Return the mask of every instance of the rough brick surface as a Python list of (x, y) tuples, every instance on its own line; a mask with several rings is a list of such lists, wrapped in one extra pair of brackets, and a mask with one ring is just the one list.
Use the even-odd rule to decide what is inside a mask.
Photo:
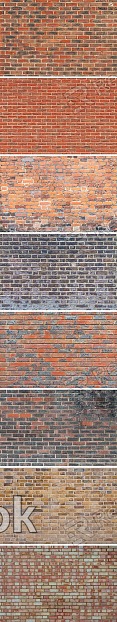
[(5, 75), (36, 75), (40, 74), (49, 75), (71, 75), (75, 74), (112, 75), (117, 73), (117, 5), (116, 1), (88, 0), (73, 1), (58, 0), (57, 2), (48, 0), (41, 3), (34, 0), (26, 2), (17, 2), (4, 0), (1, 6), (1, 20), (2, 40), (1, 45), (2, 49), (1, 60), (1, 73)]
[[(92, 543), (97, 544), (108, 543), (117, 544), (117, 515), (116, 511), (117, 479), (117, 470), (113, 468), (106, 469), (92, 468), (57, 468), (39, 469), (26, 467), (18, 469), (0, 469), (0, 498), (1, 506), (5, 507), (9, 511), (11, 518), (10, 524), (6, 530), (0, 534), (0, 544), (9, 543), (69, 544)], [(27, 528), (25, 524), (22, 524), (22, 533), (13, 533), (13, 522), (12, 518), (13, 506), (13, 495), (21, 495), (22, 499), (22, 513), (29, 506), (35, 507), (31, 516), (36, 532), (31, 533)]]
[(91, 235), (71, 234), (73, 235), (55, 234), (23, 234), (1, 234), (1, 249), (0, 253), (1, 269), (1, 284), (0, 309), (40, 309), (44, 310), (65, 309), (88, 309), (99, 308), (112, 309), (117, 307), (117, 280), (116, 275), (117, 253), (117, 239), (116, 234), (95, 234)]
[(112, 154), (117, 153), (117, 108), (116, 104), (117, 94), (117, 78), (96, 79), (64, 78), (53, 78), (18, 79), (0, 78), (1, 100), (1, 154), (24, 154), (65, 153), (72, 154), (89, 153)]
[(91, 622), (95, 620), (98, 622), (106, 622), (112, 620), (116, 622), (117, 601), (116, 586), (117, 560), (117, 550), (114, 546), (94, 547), (84, 547), (70, 546), (69, 548), (59, 547), (44, 547), (39, 546), (30, 548), (25, 547), (21, 548), (10, 548), (0, 547), (1, 599), (1, 612), (4, 621), (11, 622), (16, 622), (21, 617), (22, 622), (39, 622), (47, 620), (47, 622), (67, 622), (67, 620), (77, 622)]
[(80, 464), (113, 465), (117, 463), (117, 391), (74, 391), (66, 390), (28, 391), (20, 389), (20, 391), (6, 390), (0, 392), (0, 408), (1, 412), (0, 421), (0, 465), (46, 465), (76, 465)]
[(0, 227), (1, 231), (34, 231), (66, 231), (117, 230), (117, 157), (105, 157), (75, 156), (38, 157), (30, 156), (25, 157), (15, 156), (0, 158), (1, 190), (1, 223)]
[(1, 313), (1, 358), (0, 387), (60, 387), (86, 387), (107, 387), (116, 387), (117, 355), (117, 316), (116, 312), (108, 313), (110, 312), (100, 313), (96, 312), (82, 313), (55, 313), (17, 312), (15, 313)]

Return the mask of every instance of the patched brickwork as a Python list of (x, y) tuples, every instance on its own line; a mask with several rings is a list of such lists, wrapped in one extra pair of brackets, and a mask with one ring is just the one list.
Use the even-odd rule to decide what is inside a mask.
[[(25, 469), (0, 469), (0, 500), (1, 506), (5, 507), (10, 513), (10, 523), (7, 529), (0, 534), (0, 543), (28, 543), (51, 544), (75, 544), (90, 543), (97, 544), (117, 543), (117, 515), (116, 511), (117, 487), (117, 470), (112, 468), (107, 469), (103, 468), (76, 468), (65, 469), (67, 468), (30, 469), (26, 467)], [(37, 532), (31, 533), (25, 524), (22, 523), (22, 533), (13, 533), (13, 522), (12, 518), (13, 506), (13, 495), (22, 496), (22, 513), (29, 506), (34, 507), (33, 512), (30, 517)]]
[(6, 622), (15, 622), (18, 618), (25, 622), (45, 621), (50, 622), (67, 622), (67, 620), (73, 621), (91, 622), (95, 620), (98, 622), (116, 621), (117, 602), (116, 587), (117, 559), (117, 549), (112, 546), (96, 547), (81, 547), (81, 548), (70, 546), (69, 548), (59, 547), (39, 547), (20, 548), (16, 547), (0, 548), (1, 600), (1, 613)]
[(117, 391), (74, 391), (67, 390), (27, 391), (22, 389), (19, 391), (0, 391), (0, 408), (1, 412), (0, 421), (0, 464), (3, 465), (57, 465), (72, 465), (85, 464), (116, 465), (117, 461)]
[(59, 154), (63, 153), (90, 154), (112, 154), (117, 153), (117, 111), (116, 107), (117, 89), (117, 78), (96, 79), (90, 78), (83, 79), (77, 78), (46, 78), (25, 79), (19, 78), (13, 79), (5, 78), (0, 78), (1, 102), (1, 154), (40, 154), (48, 153)]
[(71, 75), (76, 74), (111, 75), (117, 73), (117, 57), (116, 53), (117, 29), (117, 6), (116, 1), (112, 2), (109, 0), (102, 1), (80, 0), (80, 4), (75, 0), (61, 0), (55, 1), (47, 0), (42, 3), (31, 0), (22, 3), (4, 0), (4, 2), (1, 6), (1, 22), (2, 38), (1, 73), (5, 75), (36, 75), (40, 74), (49, 75)]
[(60, 235), (43, 234), (39, 235), (1, 234), (1, 249), (0, 253), (1, 259), (1, 284), (0, 309), (45, 309), (51, 310), (58, 309), (87, 309), (100, 308), (111, 309), (117, 307), (117, 280), (116, 275), (117, 253), (117, 239), (116, 234), (105, 235), (101, 234), (87, 235), (76, 234), (70, 235), (58, 234)]
[(55, 313), (18, 312), (14, 313), (1, 313), (0, 321), (1, 327), (1, 360), (0, 387), (62, 387), (106, 387), (116, 387), (117, 355), (117, 316), (116, 312), (108, 313), (110, 312), (100, 313), (96, 312), (82, 313)]
[(117, 158), (104, 156), (100, 157), (95, 156), (93, 157), (64, 156), (48, 157), (21, 156), (15, 157), (0, 157), (1, 191), (1, 231), (32, 231), (68, 231), (117, 230)]

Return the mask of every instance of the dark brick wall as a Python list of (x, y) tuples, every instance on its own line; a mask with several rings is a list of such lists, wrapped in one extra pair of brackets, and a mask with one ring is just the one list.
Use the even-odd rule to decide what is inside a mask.
[(84, 547), (70, 546), (69, 548), (59, 547), (38, 547), (10, 548), (0, 547), (0, 554), (1, 598), (1, 613), (5, 622), (16, 622), (20, 613), (22, 622), (46, 622), (61, 622), (74, 621), (91, 622), (95, 620), (98, 622), (116, 621), (117, 602), (116, 587), (117, 549), (112, 546), (96, 547)]
[(83, 79), (77, 78), (53, 78), (18, 79), (0, 78), (1, 102), (1, 154), (8, 154), (47, 154), (75, 153), (78, 154), (112, 154), (117, 153), (117, 111), (116, 107), (117, 89), (117, 78), (94, 79), (90, 78)]
[(1, 5), (1, 31), (2, 36), (1, 41), (2, 52), (0, 65), (1, 69), (0, 73), (6, 75), (40, 75), (38, 74), (50, 75), (54, 74), (59, 75), (89, 74), (98, 75), (103, 74), (112, 75), (117, 73), (116, 41), (117, 39), (117, 25), (116, 2), (111, 2), (107, 0), (90, 1), (84, 0), (76, 1), (78, 0), (64, 0), (36, 2), (36, 0), (30, 0), (21, 3), (11, 0), (9, 1), (5, 0)]
[(0, 387), (42, 387), (65, 387), (116, 388), (117, 352), (116, 344), (117, 342), (117, 316), (116, 312), (104, 312), (72, 313), (68, 312), (64, 313), (55, 313), (18, 312), (14, 313), (1, 313), (1, 358)]
[(117, 256), (117, 241), (116, 234), (105, 234), (81, 235), (75, 234), (67, 236), (63, 234), (56, 235), (46, 234), (42, 235), (1, 234), (1, 286), (0, 309), (50, 309), (86, 309), (101, 308), (109, 309), (116, 308), (117, 298), (116, 260)]
[(68, 231), (117, 230), (117, 157), (77, 156), (36, 157), (32, 156), (0, 157), (0, 163), (1, 185), (1, 230), (15, 231)]
[(57, 465), (97, 464), (109, 465), (117, 463), (117, 391), (74, 391), (66, 390), (28, 391), (20, 389), (22, 391), (5, 390), (0, 392), (0, 464), (3, 465)]
[[(3, 468), (0, 469), (0, 500), (1, 506), (5, 507), (10, 512), (10, 523), (7, 530), (0, 534), (0, 544), (6, 543), (43, 544), (89, 544), (92, 542), (94, 544), (117, 544), (117, 536), (116, 504), (117, 492), (117, 468), (88, 468), (76, 467), (67, 469), (65, 468), (32, 468), (24, 467), (7, 469)], [(32, 533), (27, 529), (26, 525), (22, 524), (22, 533), (13, 533), (13, 495), (22, 495), (22, 513), (29, 505), (35, 508), (31, 517), (36, 531)]]

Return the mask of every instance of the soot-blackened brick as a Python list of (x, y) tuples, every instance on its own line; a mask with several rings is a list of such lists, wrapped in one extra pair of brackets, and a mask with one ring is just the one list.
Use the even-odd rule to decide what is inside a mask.
[(0, 420), (0, 465), (42, 465), (82, 465), (86, 464), (113, 465), (117, 463), (117, 391), (106, 391), (53, 390), (40, 390), (36, 391), (26, 390), (12, 391), (14, 390), (0, 391), (0, 407), (1, 411)]
[(82, 0), (78, 2), (75, 0), (58, 0), (57, 2), (49, 0), (45, 0), (41, 3), (34, 0), (30, 0), (24, 2), (10, 1), (5, 0), (1, 5), (1, 60), (0, 65), (1, 69), (0, 73), (4, 75), (75, 75), (91, 75), (116, 75), (117, 71), (117, 11), (116, 2), (105, 0), (92, 1)]

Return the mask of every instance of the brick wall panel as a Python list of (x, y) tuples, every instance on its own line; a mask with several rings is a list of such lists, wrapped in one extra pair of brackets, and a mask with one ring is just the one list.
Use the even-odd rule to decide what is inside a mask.
[[(25, 469), (0, 469), (0, 492), (1, 506), (5, 507), (9, 512), (11, 516), (11, 521), (8, 529), (0, 534), (0, 543), (16, 543), (65, 544), (90, 544), (91, 542), (101, 544), (116, 544), (117, 540), (117, 526), (116, 505), (117, 483), (117, 470), (112, 468), (107, 469), (103, 468), (69, 469), (64, 468), (32, 469), (25, 467)], [(30, 533), (26, 526), (22, 524), (22, 533), (13, 533), (12, 510), (13, 512), (13, 495), (22, 495), (22, 512), (29, 506), (36, 507), (31, 517), (37, 533)]]
[(80, 391), (60, 390), (32, 391), (20, 390), (20, 391), (9, 390), (0, 392), (0, 408), (1, 412), (0, 421), (0, 464), (5, 466), (8, 465), (52, 465), (76, 465), (80, 464), (113, 465), (117, 463), (117, 391)]
[(95, 313), (45, 313), (17, 312), (15, 313), (1, 313), (1, 360), (0, 383), (1, 387), (59, 387), (103, 387), (116, 387), (116, 374), (117, 350), (116, 348), (117, 336), (116, 326), (117, 320), (116, 312)]
[(117, 599), (116, 592), (117, 549), (112, 546), (96, 547), (81, 547), (80, 550), (77, 546), (63, 547), (39, 547), (21, 548), (8, 548), (0, 547), (1, 599), (1, 613), (6, 622), (16, 622), (20, 613), (22, 622), (36, 622), (34, 620), (52, 622), (67, 622), (68, 619), (76, 621), (80, 620), (90, 622), (95, 619), (99, 622), (107, 622), (107, 619), (111, 619), (116, 622)]
[(37, 75), (41, 74), (46, 75), (72, 75), (76, 74), (111, 75), (116, 74), (117, 66), (116, 51), (117, 29), (117, 7), (116, 2), (91, 1), (81, 0), (79, 4), (76, 0), (52, 2), (50, 0), (42, 3), (37, 3), (35, 0), (21, 3), (5, 0), (1, 9), (2, 13), (1, 18), (2, 36), (1, 73), (4, 75)]
[(1, 189), (1, 230), (15, 231), (55, 231), (69, 231), (116, 230), (117, 228), (117, 158), (113, 156), (109, 158), (104, 156), (100, 157), (75, 156), (37, 157), (30, 156), (26, 157), (11, 157), (0, 157)]
[(117, 78), (96, 79), (64, 78), (53, 78), (18, 79), (0, 78), (1, 100), (1, 153), (20, 154), (68, 153), (85, 154), (91, 153), (112, 154), (117, 153), (117, 109), (116, 105), (117, 91)]
[(50, 310), (59, 309), (82, 309), (102, 308), (109, 309), (116, 308), (117, 304), (116, 285), (117, 285), (116, 274), (117, 242), (116, 234), (105, 235), (101, 234), (87, 235), (50, 235), (52, 234), (37, 235), (3, 234), (1, 237), (1, 286), (0, 309), (46, 309)]

